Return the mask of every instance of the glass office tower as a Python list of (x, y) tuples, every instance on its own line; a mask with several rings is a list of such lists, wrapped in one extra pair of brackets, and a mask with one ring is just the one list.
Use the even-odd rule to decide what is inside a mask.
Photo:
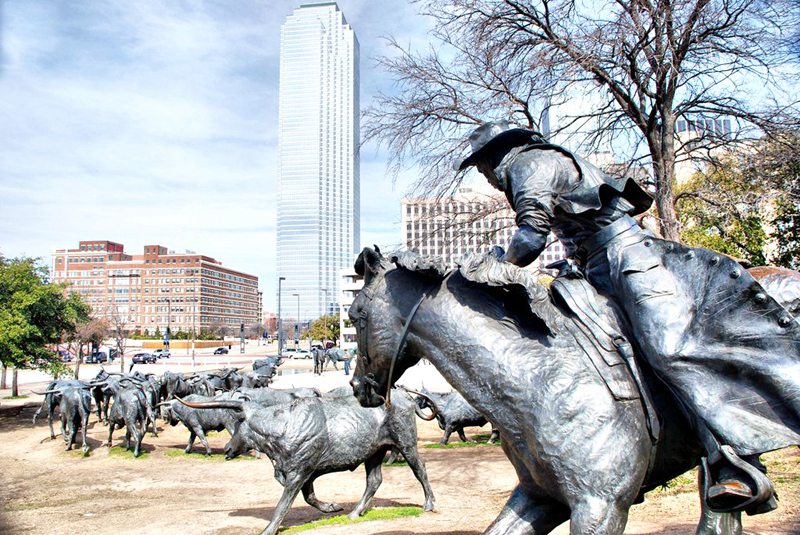
[(277, 268), (279, 277), (283, 277), (281, 301), (284, 323), (299, 315), (300, 321), (312, 320), (325, 313), (337, 311), (339, 298), (339, 271), (353, 263), (353, 256), (359, 249), (359, 112), (359, 46), (355, 34), (334, 2), (304, 4), (293, 11), (281, 28), (279, 115), (279, 151)]

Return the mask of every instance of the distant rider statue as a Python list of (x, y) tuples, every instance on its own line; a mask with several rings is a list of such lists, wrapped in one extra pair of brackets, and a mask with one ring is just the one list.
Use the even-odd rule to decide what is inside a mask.
[(627, 322), (626, 333), (649, 366), (673, 393), (707, 452), (704, 472), (708, 482), (705, 500), (714, 511), (746, 511), (752, 515), (776, 508), (774, 489), (757, 457), (762, 453), (800, 443), (800, 326), (738, 263), (714, 252), (654, 238), (631, 217), (648, 210), (653, 200), (631, 179), (611, 177), (564, 148), (548, 143), (539, 133), (500, 122), (483, 124), (469, 136), (473, 153), (460, 164), (461, 171), (474, 165), (494, 187), (504, 192), (516, 215), (517, 230), (505, 251), (495, 247), (495, 253), (501, 260), (525, 267), (539, 256), (551, 231), (563, 242), (579, 273), (620, 307)]

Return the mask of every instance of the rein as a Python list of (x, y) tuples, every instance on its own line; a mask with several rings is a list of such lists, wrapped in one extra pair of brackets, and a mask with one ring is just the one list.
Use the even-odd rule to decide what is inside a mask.
[(392, 358), (390, 364), (389, 372), (387, 380), (387, 389), (385, 398), (387, 405), (391, 406), (391, 391), (392, 379), (396, 362), (404, 348), (410, 326), (420, 306), (433, 290), (444, 285), (455, 271), (450, 271), (441, 282), (431, 286), (425, 290), (412, 308), (407, 317), (400, 338), (397, 349)]

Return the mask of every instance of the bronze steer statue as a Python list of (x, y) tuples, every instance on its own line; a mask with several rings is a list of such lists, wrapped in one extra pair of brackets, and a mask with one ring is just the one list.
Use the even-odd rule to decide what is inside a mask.
[(254, 449), (268, 456), (274, 463), (276, 480), (285, 488), (277, 505), (272, 520), (261, 535), (275, 535), (297, 494), (301, 491), (307, 503), (325, 513), (340, 511), (342, 507), (334, 503), (321, 502), (316, 498), (313, 484), (316, 478), (327, 473), (353, 470), (363, 463), (367, 473), (367, 485), (362, 498), (348, 516), (353, 519), (363, 514), (382, 481), (381, 463), (387, 451), (393, 447), (398, 448), (421, 484), (425, 495), (424, 511), (433, 511), (434, 498), (423, 462), (418, 455), (415, 413), (418, 409), (408, 394), (402, 393), (393, 397), (392, 404), (374, 408), (361, 407), (353, 398), (302, 398), (288, 404), (264, 407), (252, 402), (240, 400), (223, 400), (201, 403), (183, 402), (191, 408), (234, 409), (242, 422), (225, 449), (227, 458), (233, 458), (250, 449)]
[(52, 388), (39, 394), (45, 395), (45, 401), (42, 406), (47, 409), (51, 432), (51, 439), (54, 438), (52, 431), (52, 412), (55, 402), (60, 409), (61, 432), (65, 442), (67, 451), (71, 449), (77, 438), (78, 429), (82, 429), (82, 451), (88, 452), (87, 436), (88, 422), (91, 409), (91, 396), (89, 390), (90, 386), (79, 381), (56, 381), (51, 384)]
[[(437, 393), (426, 391), (424, 387), (416, 399), (417, 404), (421, 409), (430, 408), (436, 412), (436, 418), (440, 428), (445, 432), (439, 443), (446, 446), (453, 431), (457, 433), (462, 442), (470, 442), (463, 428), (472, 426), (481, 427), (488, 423), (487, 419), (468, 403), (461, 394), (456, 391), (444, 393)], [(499, 437), (499, 432), (493, 428), (488, 443), (494, 443)]]

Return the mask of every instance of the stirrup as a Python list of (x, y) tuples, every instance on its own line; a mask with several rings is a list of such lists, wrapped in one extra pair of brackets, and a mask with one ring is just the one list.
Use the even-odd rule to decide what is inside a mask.
[[(704, 473), (703, 482), (703, 498), (710, 510), (720, 513), (744, 511), (757, 511), (761, 505), (773, 498), (774, 490), (768, 477), (758, 469), (740, 458), (729, 445), (723, 445), (708, 457), (703, 457), (701, 467)], [(715, 504), (713, 498), (709, 498), (709, 492), (715, 480), (712, 476), (711, 468), (719, 464), (729, 464), (744, 474), (751, 481), (748, 487), (753, 496), (741, 495), (742, 500), (732, 505)]]

